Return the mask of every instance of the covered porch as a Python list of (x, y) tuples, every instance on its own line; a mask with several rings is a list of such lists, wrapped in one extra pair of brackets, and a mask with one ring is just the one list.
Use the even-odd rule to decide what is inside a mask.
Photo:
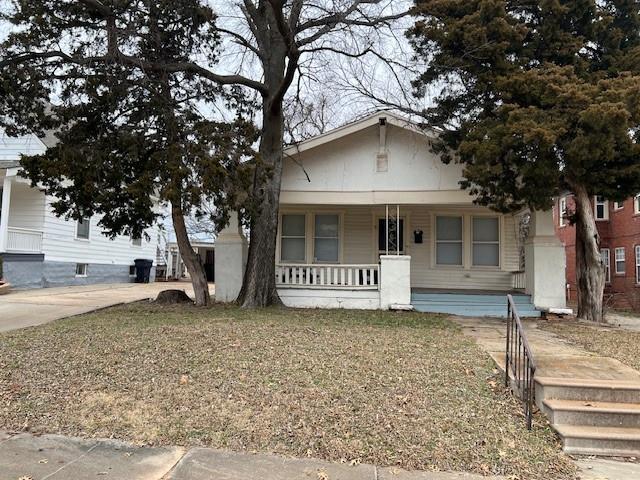
[(30, 186), (28, 181), (18, 176), (18, 167), (0, 169), (0, 253), (9, 254), (42, 254), (42, 249), (45, 207), (45, 193)]

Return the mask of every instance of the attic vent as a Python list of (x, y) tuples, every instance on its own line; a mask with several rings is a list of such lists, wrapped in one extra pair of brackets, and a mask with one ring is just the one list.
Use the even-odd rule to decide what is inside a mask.
[(388, 155), (385, 153), (378, 153), (376, 159), (376, 172), (387, 172), (388, 170)]
[(379, 125), (384, 126), (386, 125), (386, 117), (383, 117), (379, 118)]

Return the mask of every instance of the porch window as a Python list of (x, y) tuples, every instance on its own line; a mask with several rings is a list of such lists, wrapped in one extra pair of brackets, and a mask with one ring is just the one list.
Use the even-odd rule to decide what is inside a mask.
[(594, 207), (595, 215), (595, 220), (608, 220), (608, 202), (604, 196), (596, 196), (594, 201), (595, 209)]
[(460, 216), (436, 216), (436, 265), (462, 266), (463, 262), (463, 218)]
[(473, 225), (472, 234), (472, 239), (473, 245), (472, 252), (473, 266), (492, 266), (497, 267), (500, 263), (500, 239), (499, 241), (500, 234), (499, 221), (498, 217), (474, 217), (472, 221)]
[(562, 227), (566, 225), (567, 207), (567, 197), (561, 197), (559, 200), (558, 218), (559, 222), (559, 226)]
[(281, 261), (286, 262), (304, 263), (306, 258), (305, 253), (306, 246), (305, 241), (306, 236), (305, 227), (305, 214), (288, 214), (282, 216), (281, 253)]
[(88, 240), (90, 236), (90, 217), (84, 217), (78, 220), (77, 219), (76, 232), (76, 238), (81, 239)]
[(626, 269), (625, 254), (625, 247), (620, 247), (615, 249), (615, 274), (625, 274)]
[(339, 217), (337, 214), (319, 214), (315, 216), (314, 243), (314, 261), (322, 263), (337, 263), (339, 259)]
[(608, 248), (604, 248), (600, 250), (601, 256), (603, 262), (605, 273), (605, 282), (610, 284), (611, 280), (611, 276), (610, 255), (610, 251)]
[(636, 275), (636, 283), (640, 285), (640, 245), (636, 245), (635, 248), (635, 255)]
[(388, 240), (388, 250), (389, 254), (394, 254), (398, 252), (404, 253), (404, 219), (399, 219), (399, 222), (395, 219), (388, 218), (389, 231), (387, 233), (387, 222), (386, 218), (380, 218), (378, 221), (378, 246), (379, 254), (386, 254), (387, 250), (387, 238)]

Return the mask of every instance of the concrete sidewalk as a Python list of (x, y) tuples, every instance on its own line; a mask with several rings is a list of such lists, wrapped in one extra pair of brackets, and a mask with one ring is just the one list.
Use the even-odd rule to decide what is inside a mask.
[(84, 480), (94, 478), (103, 478), (108, 480), (334, 480), (498, 480), (504, 477), (487, 477), (462, 473), (410, 472), (394, 468), (380, 468), (370, 465), (352, 465), (309, 459), (298, 459), (266, 454), (241, 453), (203, 448), (184, 449), (179, 447), (136, 447), (126, 443), (110, 440), (86, 440), (55, 435), (35, 436), (23, 433), (17, 434), (0, 433), (0, 480)]
[(156, 297), (160, 291), (168, 289), (178, 289), (185, 290), (188, 295), (193, 295), (192, 283), (186, 282), (159, 282), (146, 284), (125, 283), (62, 287), (17, 291), (0, 296), (0, 332), (44, 324), (59, 319), (85, 313), (115, 305), (143, 300)]

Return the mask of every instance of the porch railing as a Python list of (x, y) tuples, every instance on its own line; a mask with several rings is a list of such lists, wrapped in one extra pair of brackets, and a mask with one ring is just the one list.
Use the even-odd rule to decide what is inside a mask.
[(42, 244), (43, 232), (39, 230), (29, 229), (14, 227), (9, 227), (7, 241), (6, 249), (8, 252), (31, 253), (42, 253)]
[(528, 342), (527, 337), (518, 313), (513, 297), (509, 294), (507, 298), (507, 324), (506, 347), (505, 378), (505, 384), (508, 388), (511, 382), (511, 387), (523, 404), (527, 427), (530, 431), (532, 427), (533, 410), (535, 402), (535, 386), (534, 377), (536, 368), (532, 352)]
[(380, 280), (379, 265), (375, 264), (365, 265), (329, 265), (307, 264), (277, 264), (276, 269), (276, 283), (278, 287), (311, 288), (334, 288), (357, 289), (378, 289)]
[(523, 270), (521, 271), (516, 271), (512, 272), (512, 288), (518, 290), (522, 290), (526, 289), (526, 280), (525, 271)]

